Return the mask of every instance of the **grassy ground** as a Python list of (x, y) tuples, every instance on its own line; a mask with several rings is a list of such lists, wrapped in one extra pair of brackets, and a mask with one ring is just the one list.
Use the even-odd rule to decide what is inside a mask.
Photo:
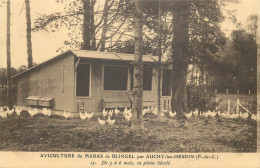
[(6, 119), (0, 119), (0, 151), (70, 151), (85, 152), (89, 151), (98, 152), (105, 152), (109, 151), (116, 152), (256, 152), (256, 122), (251, 120), (214, 118), (193, 117), (187, 120), (179, 120), (171, 119), (166, 116), (159, 121), (151, 114), (144, 115), (144, 125), (146, 129), (142, 135), (136, 136), (129, 132), (130, 123), (125, 121), (122, 115), (116, 116), (116, 123), (112, 126), (107, 125), (103, 126), (99, 125), (97, 121), (97, 117), (94, 117), (90, 120), (70, 119), (66, 120), (62, 117), (58, 116), (47, 117), (41, 114), (32, 117), (24, 110), (19, 117), (13, 114)]

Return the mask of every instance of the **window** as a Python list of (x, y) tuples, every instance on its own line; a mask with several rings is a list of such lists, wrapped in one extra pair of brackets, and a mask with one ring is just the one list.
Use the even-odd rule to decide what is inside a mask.
[[(152, 72), (153, 68), (144, 66), (143, 73), (143, 90), (152, 90)], [(131, 76), (131, 91), (133, 88), (133, 73), (134, 71), (132, 66), (130, 70)]]
[(163, 71), (162, 86), (162, 96), (171, 96), (171, 78), (172, 70), (170, 69), (164, 69)]
[(148, 67), (144, 67), (143, 72), (143, 90), (152, 90), (152, 68)]
[(127, 90), (128, 74), (128, 67), (112, 66), (104, 66), (104, 90)]
[(90, 95), (90, 65), (88, 64), (79, 64), (77, 68), (76, 79), (76, 96), (79, 97), (89, 97)]

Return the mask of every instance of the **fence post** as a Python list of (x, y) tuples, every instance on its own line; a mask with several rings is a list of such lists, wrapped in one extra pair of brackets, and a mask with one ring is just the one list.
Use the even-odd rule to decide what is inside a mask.
[(230, 99), (228, 99), (228, 112), (230, 112)]
[[(216, 102), (218, 102), (218, 97), (216, 97)], [(218, 104), (216, 107), (216, 110), (218, 110)]]
[(251, 94), (251, 90), (249, 88), (249, 96)]
[(237, 99), (236, 108), (236, 112), (239, 116), (240, 117), (239, 104), (240, 100), (239, 102), (239, 99)]
[(226, 93), (227, 95), (229, 91), (229, 90), (227, 88)]
[(217, 89), (215, 89), (215, 94), (217, 94)]
[(237, 89), (237, 94), (239, 94), (239, 89)]

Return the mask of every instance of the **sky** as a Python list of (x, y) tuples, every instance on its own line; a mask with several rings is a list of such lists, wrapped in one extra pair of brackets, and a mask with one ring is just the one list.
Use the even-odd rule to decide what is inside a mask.
[[(12, 67), (18, 68), (22, 65), (27, 65), (27, 55), (26, 32), (26, 20), (24, 0), (11, 0), (11, 63)], [(32, 42), (33, 62), (40, 63), (53, 57), (60, 54), (56, 52), (58, 48), (62, 47), (65, 40), (69, 37), (66, 35), (66, 31), (62, 31), (53, 33), (48, 33), (42, 31), (38, 32), (32, 32)], [(256, 14), (260, 9), (260, 0), (239, 0), (242, 2), (238, 4), (233, 4), (226, 7), (228, 9), (232, 9), (236, 11), (238, 21), (245, 25), (247, 17), (252, 14)], [(55, 1), (57, 0), (31, 0), (31, 12), (32, 26), (39, 13), (44, 14), (49, 14), (63, 10), (63, 5)], [(1, 1), (0, 14), (0, 68), (6, 67), (6, 4)], [(227, 35), (234, 29), (235, 29), (235, 25), (230, 21), (226, 21), (221, 24)]]

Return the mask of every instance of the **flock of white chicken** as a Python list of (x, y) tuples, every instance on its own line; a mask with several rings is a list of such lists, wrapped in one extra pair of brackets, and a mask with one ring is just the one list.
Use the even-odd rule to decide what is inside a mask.
[[(240, 118), (245, 119), (249, 118), (250, 113), (234, 113), (215, 111), (211, 111), (203, 112), (199, 113), (198, 109), (194, 110), (189, 113), (185, 113), (186, 117), (189, 118), (193, 116), (214, 117), (218, 114), (218, 116), (225, 118), (231, 119)], [(100, 125), (104, 125), (107, 123), (110, 125), (114, 125), (116, 121), (115, 116), (113, 120), (111, 117), (115, 114), (116, 117), (120, 112), (119, 108), (118, 110), (116, 107), (114, 110), (109, 110), (103, 109), (102, 114), (103, 118), (108, 118), (105, 120), (103, 120), (98, 117), (98, 122)], [(4, 119), (8, 117), (10, 115), (15, 112), (18, 116), (20, 116), (22, 109), (21, 107), (16, 107), (13, 109), (6, 108), (0, 107), (0, 117)], [(44, 109), (34, 108), (28, 108), (26, 109), (32, 118), (35, 115), (40, 113), (46, 116), (50, 117), (51, 115), (51, 109), (43, 108)], [(155, 115), (155, 116), (159, 115), (157, 107), (153, 107), (144, 108), (142, 112), (143, 117), (146, 113), (151, 113)], [(132, 117), (132, 109), (127, 109), (125, 106), (123, 113), (122, 113), (126, 121), (130, 121)], [(83, 120), (89, 119), (93, 118), (94, 112), (89, 113), (85, 111), (84, 113), (80, 112), (80, 118)], [(160, 116), (164, 117), (168, 112), (169, 117), (172, 118), (176, 116), (176, 112), (172, 112), (172, 111), (163, 110), (160, 114)], [(65, 119), (69, 119), (71, 117), (71, 113), (69, 112), (63, 111), (63, 116)], [(257, 118), (255, 114), (251, 114), (251, 119), (255, 120), (256, 122)]]
[[(17, 106), (17, 107), (10, 109), (8, 107), (6, 108), (0, 107), (0, 117), (4, 119), (6, 118), (15, 112), (17, 116), (20, 116), (22, 111), (22, 108)], [(33, 108), (28, 108), (26, 109), (31, 117), (32, 117), (37, 114), (41, 113), (46, 116), (50, 116), (51, 114), (51, 110), (46, 108), (41, 109)]]
[(3, 107), (0, 107), (0, 117), (4, 119), (6, 118), (15, 112), (17, 115), (18, 116), (20, 116), (20, 112), (21, 114), (22, 109), (18, 107), (14, 109), (15, 108), (10, 109), (8, 108), (4, 109)]
[(243, 119), (248, 119), (251, 114), (251, 118), (251, 119), (256, 121), (257, 120), (257, 116), (254, 114), (247, 113), (249, 112), (241, 113), (243, 112), (238, 113), (225, 111), (224, 112), (218, 111), (212, 111), (208, 110), (207, 112), (201, 112), (200, 115), (198, 109), (195, 110), (190, 112), (191, 113), (186, 114), (186, 117), (189, 118), (192, 116), (200, 116), (198, 115), (205, 117), (215, 117), (217, 115), (220, 117), (230, 119), (242, 118)]

